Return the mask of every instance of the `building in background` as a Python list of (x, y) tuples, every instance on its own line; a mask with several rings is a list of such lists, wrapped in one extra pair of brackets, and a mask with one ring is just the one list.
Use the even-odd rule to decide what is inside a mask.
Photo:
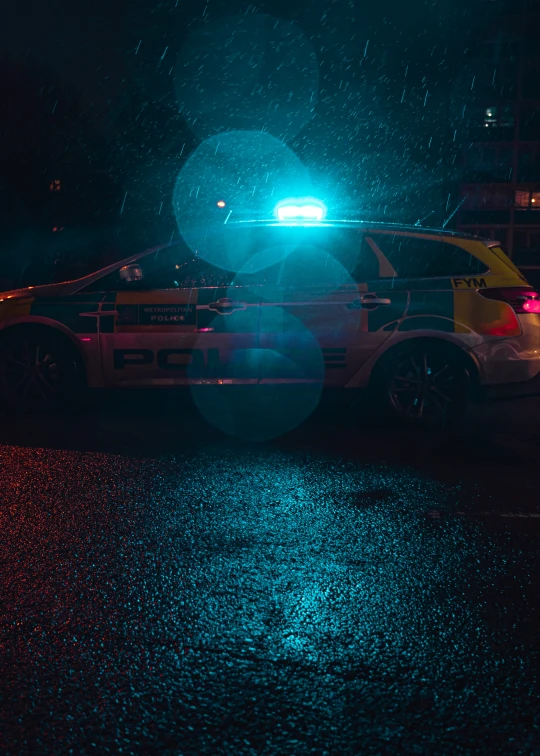
[(540, 0), (495, 0), (493, 17), (486, 19), (483, 39), (479, 40), (472, 60), (468, 62), (462, 84), (464, 97), (463, 124), (464, 128), (461, 159), (460, 208), (457, 215), (457, 227), (461, 230), (500, 240), (517, 265), (540, 265)]

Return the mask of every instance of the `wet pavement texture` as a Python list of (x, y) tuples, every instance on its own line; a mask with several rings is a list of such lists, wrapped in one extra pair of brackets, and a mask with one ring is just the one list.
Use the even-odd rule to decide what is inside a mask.
[(164, 394), (118, 397), (61, 418), (5, 418), (0, 433), (0, 750), (1, 754), (160, 754), (169, 755), (328, 754), (539, 754), (540, 520), (538, 481), (540, 398), (475, 407), (456, 430), (428, 434), (399, 429), (370, 413), (369, 406), (338, 412), (332, 404), (288, 435), (260, 444), (231, 439), (203, 422), (192, 405)]

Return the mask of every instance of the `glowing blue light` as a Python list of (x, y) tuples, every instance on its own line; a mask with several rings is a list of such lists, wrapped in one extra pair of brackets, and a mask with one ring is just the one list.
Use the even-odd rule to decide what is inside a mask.
[(323, 203), (311, 198), (304, 198), (302, 199), (291, 199), (280, 202), (275, 209), (275, 215), (279, 221), (307, 221), (320, 222), (324, 219), (326, 212), (326, 208)]

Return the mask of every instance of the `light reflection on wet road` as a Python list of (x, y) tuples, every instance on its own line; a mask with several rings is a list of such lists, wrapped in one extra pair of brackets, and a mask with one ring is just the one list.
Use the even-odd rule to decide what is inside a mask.
[(429, 439), (366, 424), (359, 428), (320, 418), (284, 439), (260, 446), (236, 443), (203, 426), (188, 410), (175, 417), (157, 411), (135, 421), (120, 410), (44, 425), (4, 427), (1, 461), (0, 558), (1, 562), (0, 751), (7, 754), (296, 754), (532, 754), (540, 752), (540, 721), (537, 707), (540, 612), (538, 577), (540, 519), (507, 516), (538, 513), (534, 473), (512, 448), (487, 447), (499, 469), (490, 469), (485, 453), (476, 470), (464, 461), (479, 439), (472, 432)]

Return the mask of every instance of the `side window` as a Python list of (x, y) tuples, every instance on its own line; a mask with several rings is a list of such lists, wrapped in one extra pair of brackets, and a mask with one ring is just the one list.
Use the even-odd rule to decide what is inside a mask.
[(218, 268), (191, 254), (187, 255), (183, 249), (168, 248), (156, 252), (139, 259), (131, 265), (122, 266), (87, 287), (84, 291), (139, 291), (228, 286), (235, 274)]
[(168, 288), (211, 288), (226, 287), (231, 284), (235, 276), (233, 272), (214, 266), (200, 258), (196, 257), (190, 257), (183, 260), (176, 260), (171, 268), (171, 277), (173, 281), (173, 286)]
[(376, 254), (365, 241), (365, 237), (360, 229), (334, 226), (325, 227), (279, 226), (272, 225), (259, 227), (228, 227), (227, 240), (233, 253), (243, 260), (247, 269), (252, 259), (263, 269), (255, 273), (242, 273), (237, 280), (252, 286), (268, 284), (288, 287), (337, 286), (354, 281), (361, 282), (395, 274), (390, 266), (390, 272), (383, 270), (385, 260), (381, 263)]
[(361, 283), (369, 281), (374, 281), (380, 278), (386, 278), (395, 276), (395, 271), (376, 244), (373, 244), (372, 239), (366, 235), (362, 235), (360, 244), (357, 249), (357, 254), (354, 266), (350, 269), (353, 280), (357, 283)]
[(361, 282), (378, 279), (381, 274), (379, 260), (359, 230), (330, 228), (322, 230), (312, 229), (312, 244), (301, 244), (282, 262), (278, 282), (282, 285), (297, 286), (322, 284), (338, 286), (351, 282)]
[(122, 284), (118, 269), (98, 279), (84, 288), (81, 292), (109, 292), (122, 289)]
[(398, 277), (403, 278), (415, 278), (471, 276), (487, 272), (486, 266), (479, 260), (462, 248), (447, 242), (419, 237), (394, 234), (372, 234), (369, 238), (372, 244), (380, 250), (395, 270)]

